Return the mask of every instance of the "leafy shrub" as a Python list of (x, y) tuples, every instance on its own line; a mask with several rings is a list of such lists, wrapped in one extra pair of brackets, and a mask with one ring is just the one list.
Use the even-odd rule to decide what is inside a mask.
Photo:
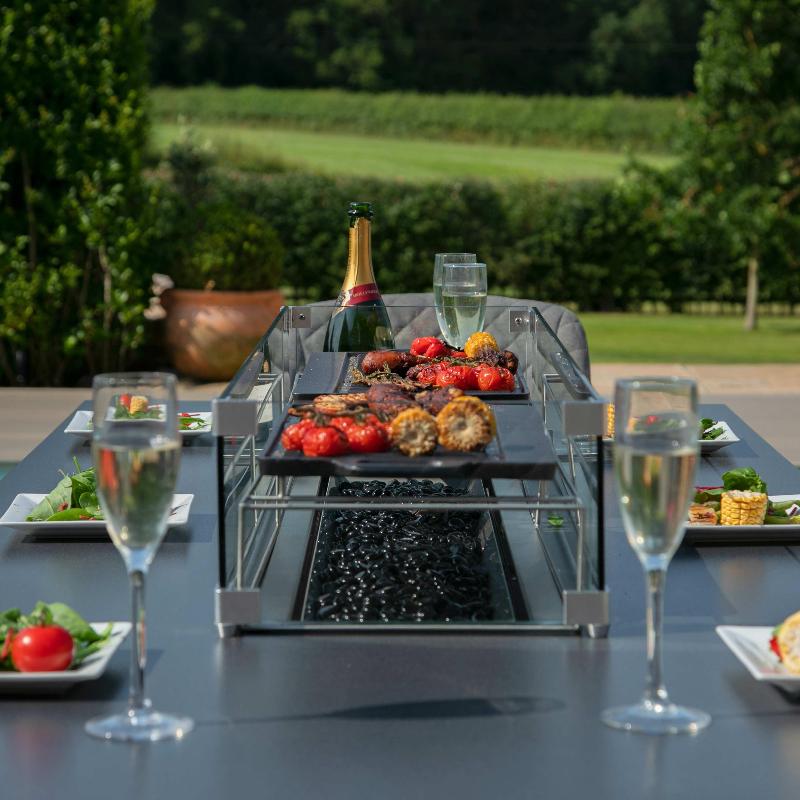
[(61, 383), (93, 372), (123, 368), (146, 335), (142, 311), (150, 278), (146, 266), (152, 231), (159, 225), (158, 199), (140, 179), (140, 159), (147, 132), (144, 99), (147, 76), (146, 39), (151, 3), (147, 0), (113, 0), (100, 4), (86, 0), (64, 3), (30, 2), (5, 6), (0, 17), (0, 284), (0, 370), (5, 381), (15, 380), (13, 362), (21, 356), (27, 363), (30, 383)]
[(283, 248), (275, 231), (253, 212), (235, 208), (229, 204), (216, 202), (198, 206), (195, 211), (199, 229), (187, 244), (186, 251), (170, 272), (177, 287), (182, 289), (253, 290), (275, 289), (279, 287), (283, 260)]
[(259, 215), (226, 200), (221, 194), (213, 172), (215, 154), (188, 133), (170, 147), (166, 160), (170, 169), (169, 202), (163, 212), (169, 221), (163, 232), (165, 251), (169, 253), (169, 260), (162, 259), (160, 271), (168, 273), (177, 287), (183, 289), (212, 289), (232, 291), (269, 290), (279, 288), (284, 254), (282, 245), (274, 229)]
[[(734, 246), (730, 229), (722, 219), (699, 220), (682, 199), (683, 183), (680, 175), (641, 169), (618, 181), (563, 185), (519, 183), (502, 186), (478, 181), (449, 185), (337, 179), (297, 174), (269, 177), (218, 177), (218, 196), (233, 207), (251, 211), (274, 227), (285, 249), (285, 279), (292, 297), (303, 302), (335, 297), (339, 291), (346, 261), (347, 202), (354, 199), (372, 200), (376, 212), (373, 227), (373, 259), (382, 292), (425, 292), (430, 286), (434, 252), (473, 251), (488, 263), (491, 289), (507, 294), (565, 303), (586, 310), (635, 310), (648, 303), (659, 303), (680, 311), (687, 302), (741, 303), (746, 286), (729, 270)], [(786, 270), (798, 271), (776, 251), (762, 299), (795, 303), (795, 293), (787, 293)]]

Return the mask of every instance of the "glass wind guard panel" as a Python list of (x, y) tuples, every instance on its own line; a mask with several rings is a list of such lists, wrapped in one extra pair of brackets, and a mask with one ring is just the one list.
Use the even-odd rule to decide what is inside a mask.
[[(578, 630), (578, 625), (565, 619), (565, 591), (598, 592), (603, 591), (602, 482), (602, 447), (596, 435), (565, 436), (562, 402), (602, 402), (537, 309), (512, 302), (488, 302), (484, 329), (493, 334), (502, 348), (514, 351), (529, 397), (490, 401), (522, 405), (531, 413), (531, 425), (543, 425), (558, 460), (553, 478), (547, 480), (426, 477), (423, 491), (410, 475), (366, 478), (263, 474), (258, 463), (275, 425), (318, 365), (332, 304), (284, 308), (221, 396), (220, 401), (253, 400), (258, 405), (256, 433), (218, 438), (220, 568), (219, 587), (227, 592), (257, 592), (259, 606), (258, 617), (216, 619), (240, 632), (279, 630), (383, 631), (416, 628), (552, 632)], [(416, 336), (440, 334), (433, 305), (387, 305), (397, 348), (407, 349)], [(319, 393), (336, 391), (340, 374), (330, 374)]]

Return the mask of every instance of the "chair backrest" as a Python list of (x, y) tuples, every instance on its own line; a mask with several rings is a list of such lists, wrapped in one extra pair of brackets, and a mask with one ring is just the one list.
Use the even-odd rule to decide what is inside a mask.
[[(586, 376), (590, 378), (590, 363), (588, 345), (584, 328), (574, 313), (560, 305), (533, 300), (489, 295), (484, 329), (496, 336), (509, 349), (514, 350), (516, 335), (509, 339), (508, 319), (505, 306), (535, 307), (550, 326), (578, 367)], [(403, 314), (398, 308), (392, 319), (396, 338), (413, 338), (418, 335), (428, 335), (438, 330), (432, 293), (405, 293), (382, 295), (386, 306), (409, 306), (409, 314)], [(304, 332), (303, 347), (306, 353), (322, 350), (326, 324), (321, 320), (312, 324), (312, 328)], [(334, 300), (311, 304), (315, 306), (333, 306)], [(414, 310), (415, 305), (425, 307), (421, 314)]]

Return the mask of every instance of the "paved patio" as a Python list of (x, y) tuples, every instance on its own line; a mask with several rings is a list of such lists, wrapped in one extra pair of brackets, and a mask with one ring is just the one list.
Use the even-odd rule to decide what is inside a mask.
[[(616, 378), (640, 375), (680, 375), (695, 378), (699, 383), (702, 402), (726, 403), (762, 436), (794, 463), (800, 464), (800, 425), (797, 421), (800, 414), (800, 365), (710, 365), (658, 364), (622, 364), (607, 363), (592, 365), (593, 382), (600, 393), (610, 398)], [(54, 426), (58, 424), (81, 402), (90, 397), (90, 389), (28, 389), (4, 388), (0, 391), (0, 462), (16, 462), (23, 458)], [(180, 383), (179, 398), (187, 400), (211, 399), (220, 393), (225, 384), (202, 384)]]

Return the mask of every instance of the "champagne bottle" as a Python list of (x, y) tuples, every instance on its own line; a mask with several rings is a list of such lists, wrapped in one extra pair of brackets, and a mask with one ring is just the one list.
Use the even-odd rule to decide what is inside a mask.
[(324, 351), (347, 351), (356, 352), (394, 348), (394, 342), (389, 317), (375, 280), (371, 257), (371, 225), (372, 213), (371, 204), (364, 202), (354, 202), (349, 205), (348, 213), (350, 218), (348, 260), (344, 282), (333, 313), (329, 321), (324, 344)]

